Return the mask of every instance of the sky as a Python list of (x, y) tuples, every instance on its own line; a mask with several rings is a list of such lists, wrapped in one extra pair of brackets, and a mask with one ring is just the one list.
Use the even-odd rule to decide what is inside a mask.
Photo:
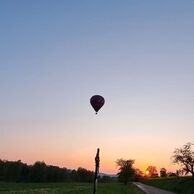
[[(94, 1), (84, 0), (80, 1), (72, 0), (28, 0), (0, 0), (0, 158), (7, 160), (21, 160), (31, 165), (36, 161), (44, 161), (49, 164), (75, 169), (81, 166), (94, 171), (94, 160), (96, 149), (100, 147), (100, 171), (107, 173), (118, 173), (115, 162), (118, 158), (135, 159), (135, 167), (139, 168), (144, 171), (148, 165), (154, 165), (159, 170), (162, 166), (171, 171), (179, 168), (172, 164), (171, 156), (175, 148), (180, 147), (188, 142), (193, 142), (194, 132), (194, 22), (194, 1), (170, 0), (102, 0)], [(102, 95), (105, 99), (105, 104), (96, 116), (90, 104), (90, 97), (96, 94)]]

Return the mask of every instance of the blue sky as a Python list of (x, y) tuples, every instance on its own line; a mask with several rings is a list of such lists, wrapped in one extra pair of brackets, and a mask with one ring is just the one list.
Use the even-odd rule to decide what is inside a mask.
[[(16, 160), (21, 159), (29, 163), (39, 160), (43, 160), (49, 163), (74, 168), (80, 166), (92, 168), (93, 162), (93, 156), (97, 147), (101, 147), (104, 164), (101, 169), (108, 172), (115, 172), (115, 160), (120, 157), (127, 157), (136, 159), (137, 165), (142, 166), (152, 163), (162, 167), (162, 165), (170, 166), (170, 156), (174, 148), (193, 140), (194, 112), (194, 37), (194, 1), (167, 0), (152, 0), (142, 1), (138, 0), (120, 1), (90, 1), (86, 0), (80, 1), (6, 1), (1, 0), (0, 5), (0, 126), (0, 158)], [(95, 94), (99, 94), (105, 97), (106, 102), (99, 115), (95, 116), (89, 102), (90, 97)], [(161, 159), (152, 158), (157, 149), (161, 149)], [(86, 160), (78, 160), (74, 156), (79, 153)]]

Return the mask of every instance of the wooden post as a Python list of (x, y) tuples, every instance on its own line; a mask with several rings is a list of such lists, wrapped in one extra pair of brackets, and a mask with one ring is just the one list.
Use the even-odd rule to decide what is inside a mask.
[(95, 159), (95, 170), (94, 181), (93, 190), (93, 194), (96, 194), (97, 184), (98, 175), (99, 171), (99, 166), (100, 160), (99, 153), (100, 149), (98, 147)]

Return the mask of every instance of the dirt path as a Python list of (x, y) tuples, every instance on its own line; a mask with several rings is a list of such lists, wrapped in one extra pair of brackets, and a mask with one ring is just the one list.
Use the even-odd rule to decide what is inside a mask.
[(150, 186), (137, 182), (135, 182), (133, 183), (147, 194), (175, 194), (175, 193), (160, 189), (159, 189), (155, 187)]

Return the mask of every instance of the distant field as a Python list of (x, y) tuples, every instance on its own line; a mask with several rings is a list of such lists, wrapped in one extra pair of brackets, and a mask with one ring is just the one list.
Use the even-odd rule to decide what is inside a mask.
[[(92, 194), (92, 184), (84, 183), (0, 183), (0, 194)], [(144, 194), (139, 189), (134, 186), (134, 185), (130, 184), (127, 186), (125, 186), (121, 184), (113, 183), (108, 183), (104, 184), (98, 184), (98, 194)]]
[(169, 178), (156, 178), (150, 179), (143, 181), (146, 185), (147, 184), (158, 187), (159, 188), (167, 190), (172, 191), (178, 194), (192, 194), (194, 193), (193, 182), (191, 177), (171, 177)]

